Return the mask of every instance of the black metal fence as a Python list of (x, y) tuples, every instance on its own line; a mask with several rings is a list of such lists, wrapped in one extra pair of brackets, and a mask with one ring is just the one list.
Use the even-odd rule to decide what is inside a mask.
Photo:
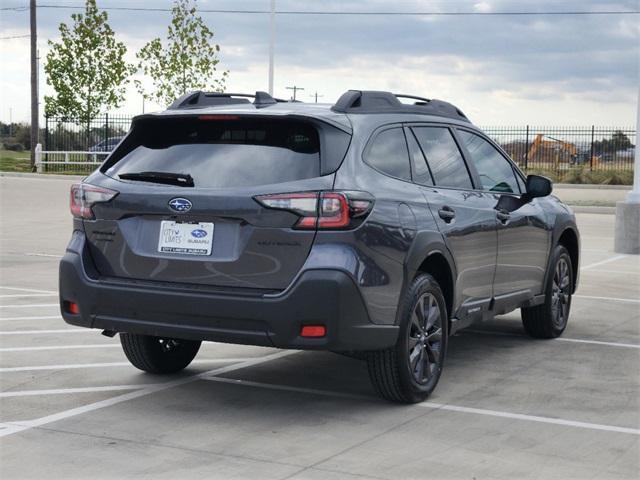
[(551, 127), (525, 126), (519, 127), (487, 126), (481, 128), (503, 148), (522, 169), (528, 171), (537, 170), (560, 174), (572, 168), (582, 167), (592, 171), (633, 171), (634, 153), (635, 129), (628, 127), (602, 127), (598, 126), (582, 127)]
[[(481, 128), (504, 149), (523, 170), (548, 172), (560, 176), (573, 168), (580, 167), (593, 171), (633, 171), (635, 131), (633, 127), (606, 127), (598, 126), (576, 127), (543, 127), (526, 125), (517, 127), (509, 126), (485, 126)], [(44, 151), (109, 152), (120, 137), (126, 134), (130, 126), (132, 116), (107, 114), (86, 122), (75, 119), (52, 117), (45, 117)], [(85, 170), (76, 165), (70, 169)], [(94, 157), (84, 156), (89, 159)]]
[(48, 151), (108, 151), (109, 139), (118, 139), (126, 134), (131, 124), (132, 116), (125, 115), (106, 114), (88, 121), (77, 119), (61, 117), (45, 117), (44, 143), (43, 150)]

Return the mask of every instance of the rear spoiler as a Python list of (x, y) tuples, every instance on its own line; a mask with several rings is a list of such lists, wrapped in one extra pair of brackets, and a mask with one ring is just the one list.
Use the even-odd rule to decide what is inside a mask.
[(264, 108), (279, 103), (286, 103), (286, 100), (275, 98), (263, 91), (256, 91), (255, 94), (233, 93), (195, 91), (193, 91), (185, 94), (178, 98), (168, 107), (168, 110), (179, 110), (199, 108), (210, 106), (221, 106), (239, 104), (250, 104), (249, 98), (254, 98), (253, 105), (257, 108)]

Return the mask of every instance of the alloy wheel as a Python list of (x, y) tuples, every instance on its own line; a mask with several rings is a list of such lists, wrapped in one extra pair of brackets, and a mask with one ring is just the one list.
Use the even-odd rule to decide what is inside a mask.
[(414, 380), (420, 384), (427, 384), (431, 378), (435, 377), (441, 367), (442, 359), (442, 318), (439, 305), (434, 295), (425, 292), (417, 301), (412, 312), (408, 343), (409, 367)]
[(569, 266), (565, 258), (560, 258), (556, 265), (553, 278), (552, 291), (552, 301), (551, 305), (552, 313), (552, 317), (554, 324), (557, 328), (564, 328), (567, 320), (571, 298), (571, 282)]

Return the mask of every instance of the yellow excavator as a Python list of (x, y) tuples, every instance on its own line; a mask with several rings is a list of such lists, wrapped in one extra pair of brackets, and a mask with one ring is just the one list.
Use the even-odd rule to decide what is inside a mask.
[[(592, 162), (593, 166), (597, 166), (598, 159), (595, 155), (590, 162), (589, 154), (579, 153), (577, 147), (572, 143), (551, 137), (541, 134), (537, 134), (528, 151), (527, 157), (529, 162), (553, 163), (554, 169), (558, 169), (561, 161), (567, 158), (569, 165), (583, 164)], [(542, 157), (537, 159), (536, 156)]]

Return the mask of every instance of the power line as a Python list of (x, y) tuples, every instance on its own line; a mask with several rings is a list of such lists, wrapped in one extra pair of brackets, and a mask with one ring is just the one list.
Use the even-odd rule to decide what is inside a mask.
[(4, 37), (0, 37), (0, 40), (5, 40), (21, 38), (26, 38), (30, 37), (30, 34), (26, 34), (22, 35), (17, 35)]
[[(572, 11), (527, 11), (475, 12), (417, 11), (333, 11), (306, 10), (276, 10), (275, 15), (311, 15), (334, 16), (582, 16), (615, 15), (640, 14), (640, 10), (634, 10)], [(204, 9), (198, 8), (199, 13), (259, 14), (271, 14), (270, 10), (213, 9)], [(101, 7), (101, 10), (116, 11), (172, 12), (171, 8), (143, 7)], [(75, 6), (65, 5), (39, 5), (38, 8), (59, 9), (84, 9), (84, 5)], [(16, 10), (22, 7), (12, 8)]]

